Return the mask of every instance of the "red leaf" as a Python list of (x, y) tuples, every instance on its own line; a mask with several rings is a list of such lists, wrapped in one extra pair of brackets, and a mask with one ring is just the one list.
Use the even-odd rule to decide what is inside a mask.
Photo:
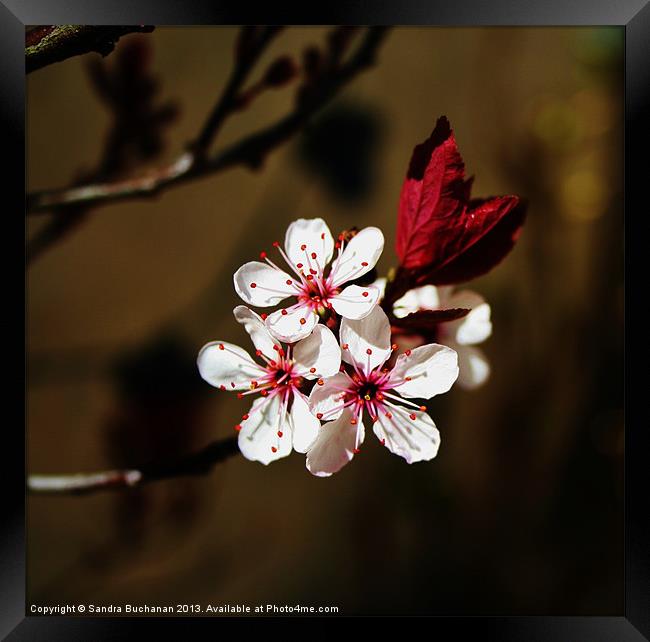
[(415, 147), (401, 193), (398, 214), (396, 249), (402, 268), (418, 272), (418, 283), (456, 283), (483, 274), (496, 265), (512, 248), (525, 216), (525, 206), (516, 195), (469, 201), (472, 179), (464, 179), (464, 165), (447, 119), (441, 116), (428, 140)]
[(462, 212), (465, 190), (464, 165), (457, 148), (448, 120), (444, 116), (439, 118), (430, 137), (414, 149), (407, 174), (401, 190), (398, 216), (396, 250), (402, 266), (406, 268), (420, 267), (434, 261), (440, 249), (440, 244), (431, 242), (439, 229), (447, 219), (454, 220), (456, 215)]
[[(499, 264), (512, 249), (518, 238), (526, 216), (526, 203), (516, 196), (504, 196), (487, 200), (481, 205), (469, 211), (479, 212), (491, 207), (496, 212), (490, 216), (499, 220), (482, 236), (471, 245), (439, 267), (425, 270), (418, 275), (417, 284), (445, 285), (465, 282), (483, 275)], [(474, 208), (474, 202), (469, 206)]]

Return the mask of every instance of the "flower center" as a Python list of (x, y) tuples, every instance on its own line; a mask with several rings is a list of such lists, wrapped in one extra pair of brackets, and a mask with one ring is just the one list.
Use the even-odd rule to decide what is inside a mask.
[(375, 399), (379, 391), (379, 387), (374, 382), (370, 382), (366, 381), (361, 384), (357, 389), (357, 393), (359, 398), (362, 403), (371, 401)]

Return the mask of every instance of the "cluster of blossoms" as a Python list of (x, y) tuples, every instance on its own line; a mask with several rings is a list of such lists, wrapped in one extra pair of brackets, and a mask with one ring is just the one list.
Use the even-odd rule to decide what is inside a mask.
[(224, 341), (209, 342), (198, 354), (200, 376), (217, 388), (256, 398), (236, 426), (240, 451), (246, 458), (266, 464), (290, 454), (293, 449), (306, 455), (306, 466), (313, 475), (329, 477), (359, 453), (369, 425), (382, 445), (411, 463), (436, 457), (441, 436), (422, 402), (449, 390), (457, 379), (464, 388), (476, 388), (489, 377), (489, 364), (476, 345), (491, 335), (490, 307), (479, 295), (468, 290), (453, 291), (452, 285), (489, 270), (511, 249), (524, 218), (518, 197), (511, 196), (475, 201), (469, 199), (471, 180), (464, 181), (464, 169), (447, 120), (440, 118), (430, 138), (415, 148), (400, 200), (396, 245), (401, 264), (390, 279), (376, 279), (376, 266), (384, 247), (384, 235), (376, 226), (342, 233), (335, 240), (323, 219), (297, 219), (287, 229), (283, 246), (276, 241), (273, 259), (263, 250), (258, 261), (247, 262), (233, 276), (235, 291), (247, 305), (272, 309), (291, 299), (273, 312), (259, 314), (242, 304), (234, 309), (234, 316), (250, 335), (257, 360), (240, 347)]

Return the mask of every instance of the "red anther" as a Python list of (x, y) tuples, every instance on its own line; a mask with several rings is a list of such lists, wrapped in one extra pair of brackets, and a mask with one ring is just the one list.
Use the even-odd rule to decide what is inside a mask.
[(367, 297), (368, 297), (369, 293), (367, 291), (363, 291), (365, 292), (362, 292), (362, 296)]
[(283, 435), (283, 432), (282, 431), (278, 431), (277, 434), (280, 439)]
[(384, 398), (383, 394), (377, 392), (376, 397), (378, 401), (382, 401)]
[(411, 350), (409, 349), (407, 349), (404, 354), (407, 356), (410, 356), (411, 354)]
[(383, 445), (384, 447), (386, 442), (385, 439), (382, 439), (380, 443), (381, 443), (382, 447)]
[(262, 320), (266, 320), (266, 319), (268, 315), (267, 313), (261, 313), (260, 317), (261, 317)]
[(325, 240), (325, 233), (323, 233), (325, 232), (321, 233), (321, 239), (324, 240)]
[(268, 391), (264, 389), (260, 391), (261, 396), (266, 397), (268, 395)]
[(277, 362), (273, 360), (269, 360), (269, 365), (273, 366), (271, 367), (276, 367), (277, 363)]
[(242, 425), (238, 424), (234, 426), (234, 430), (238, 432), (240, 431), (242, 427), (240, 426)]
[(303, 243), (300, 247), (300, 249), (304, 251), (306, 249), (306, 245), (304, 244)]
[(318, 258), (317, 257), (317, 254), (314, 252), (311, 253), (311, 258), (314, 259)]
[(277, 351), (279, 350), (279, 346), (276, 344), (274, 344), (273, 347), (274, 350)]
[(302, 318), (300, 318), (299, 321), (301, 325), (304, 325), (306, 323), (306, 319)]
[(324, 383), (323, 379), (318, 379), (317, 384), (317, 385), (321, 386), (325, 384)]
[(416, 417), (415, 413), (411, 413), (409, 416), (409, 417), (411, 420), (415, 420), (416, 418)]
[(367, 267), (368, 265), (368, 263), (364, 261), (365, 262), (363, 262), (360, 264), (364, 267)]
[(226, 390), (226, 386), (222, 384), (221, 386), (220, 384), (220, 389), (225, 391)]
[(235, 388), (235, 384), (234, 382), (230, 382), (232, 383), (230, 384), (232, 388)]
[(338, 235), (338, 239), (339, 241), (343, 241), (345, 237), (344, 238), (344, 233), (343, 235), (342, 233)]
[(243, 393), (239, 392), (238, 391), (237, 396), (240, 399), (244, 397)]
[(286, 309), (282, 309), (281, 314), (283, 315), (287, 315), (288, 313)]
[(251, 380), (251, 384), (250, 385), (251, 389), (256, 389), (258, 386), (258, 382), (254, 380)]
[(291, 279), (287, 279), (286, 282), (287, 285), (292, 285), (292, 281)]
[(261, 251), (259, 257), (260, 255), (260, 259), (265, 260), (267, 256), (267, 253), (265, 251)]
[(353, 451), (354, 454), (359, 454), (361, 452), (360, 449), (355, 448)]
[(419, 407), (420, 411), (425, 412), (427, 410), (426, 406), (423, 405)]
[(347, 350), (349, 346), (349, 344), (345, 343), (341, 345), (342, 349)]
[(316, 368), (315, 367), (311, 367), (310, 369), (310, 373), (312, 373), (312, 374), (316, 372)]
[(224, 350), (225, 348), (224, 344), (219, 344), (219, 348), (220, 350)]
[(394, 351), (398, 349), (398, 345), (394, 343), (391, 345), (391, 349)]
[(312, 268), (311, 267), (310, 272), (312, 275), (316, 275), (318, 273), (318, 271)]
[(405, 377), (405, 381), (411, 381), (411, 377), (410, 376), (406, 376), (408, 377)]
[(352, 425), (356, 425), (357, 424), (357, 420), (356, 418), (352, 418), (350, 421), (350, 422)]
[(284, 357), (285, 355), (284, 350), (281, 348), (279, 348), (278, 351), (278, 353), (280, 357)]
[(340, 249), (341, 245), (340, 242), (337, 241), (335, 244), (335, 248), (338, 249)]
[(275, 389), (279, 386), (279, 383), (277, 381), (272, 383), (272, 388)]
[(262, 355), (262, 351), (258, 349), (256, 351), (256, 356), (260, 356)]
[(318, 420), (322, 419), (323, 415), (323, 413), (317, 413), (316, 416)]
[(249, 417), (249, 413), (248, 415), (247, 413), (242, 416), (242, 420), (247, 420)]
[(392, 413), (390, 412), (386, 412), (385, 415), (388, 419), (391, 419), (392, 417)]
[(313, 280), (313, 275), (311, 274), (307, 274), (305, 278), (309, 281)]
[(368, 348), (366, 350), (366, 354), (369, 355), (373, 354), (372, 353), (372, 349)]
[(298, 263), (297, 262), (296, 267), (300, 269), (301, 267), (302, 269), (303, 265), (302, 263)]
[(277, 448), (273, 446), (272, 445), (271, 449), (273, 453), (276, 453), (277, 452)]
[(281, 244), (277, 241), (275, 241), (272, 243), (273, 247), (274, 247), (278, 248), (280, 245)]

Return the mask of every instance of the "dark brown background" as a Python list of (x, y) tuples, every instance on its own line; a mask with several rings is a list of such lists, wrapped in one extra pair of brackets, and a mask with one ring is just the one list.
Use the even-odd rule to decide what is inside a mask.
[[(237, 169), (171, 189), (155, 200), (122, 203), (98, 209), (66, 239), (34, 261), (28, 272), (28, 471), (73, 472), (136, 464), (190, 450), (229, 434), (247, 404), (209, 388), (199, 377), (193, 361), (201, 344), (218, 337), (248, 347), (248, 339), (229, 313), (238, 302), (232, 287), (232, 271), (279, 237), (293, 218), (323, 216), (334, 230), (372, 224), (382, 227), (388, 242), (379, 266), (384, 271), (396, 262), (393, 248), (397, 198), (412, 147), (427, 136), (439, 114), (449, 116), (477, 196), (515, 192), (530, 199), (529, 218), (517, 247), (501, 266), (470, 285), (492, 303), (494, 332), (484, 346), (492, 365), (493, 378), (476, 393), (455, 388), (429, 405), (443, 440), (436, 460), (411, 466), (384, 450), (369, 433), (363, 453), (330, 480), (311, 477), (298, 453), (267, 467), (235, 457), (204, 478), (165, 481), (138, 491), (79, 497), (30, 497), (28, 507), (28, 601), (38, 603), (291, 603), (339, 606), (342, 613), (619, 614), (623, 606), (622, 395), (623, 237), (622, 190), (622, 30), (617, 28), (397, 28), (390, 33), (375, 68), (355, 80), (330, 109), (319, 129), (273, 153), (259, 172)], [(30, 190), (64, 185), (97, 162), (110, 119), (86, 80), (87, 56), (49, 67), (28, 77), (28, 173)], [(198, 131), (231, 66), (235, 28), (159, 28), (152, 35), (125, 37), (107, 63), (133, 38), (150, 41), (163, 99), (173, 99), (181, 108), (161, 160), (174, 158)], [(216, 145), (224, 145), (284, 113), (291, 104), (293, 88), (265, 93), (250, 109), (229, 120)], [(324, 41), (325, 28), (289, 28), (275, 41), (265, 60)], [(33, 237), (48, 219), (29, 219), (28, 237)], [(357, 153), (349, 168), (340, 158)]]

